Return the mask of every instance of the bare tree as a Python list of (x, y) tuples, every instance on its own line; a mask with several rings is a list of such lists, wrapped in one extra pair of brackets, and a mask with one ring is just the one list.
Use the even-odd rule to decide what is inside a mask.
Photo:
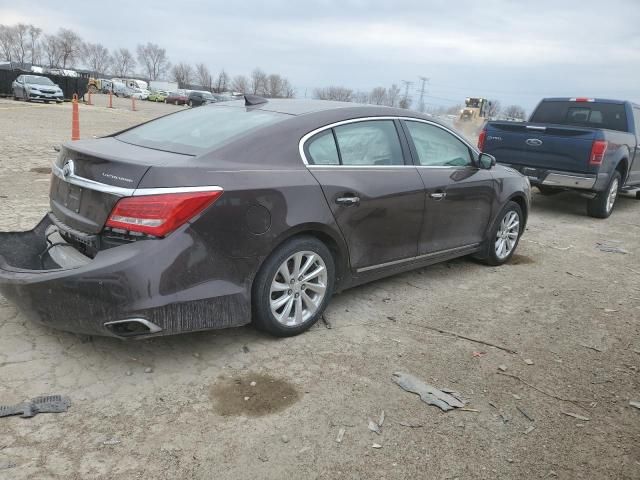
[(192, 83), (193, 77), (193, 71), (192, 67), (188, 63), (181, 62), (175, 65), (174, 65), (171, 71), (171, 75), (173, 80), (179, 84), (179, 88), (185, 88)]
[(134, 72), (136, 64), (135, 60), (131, 52), (126, 48), (120, 48), (113, 52), (113, 71), (117, 77), (121, 78), (125, 78)]
[(24, 64), (26, 60), (30, 45), (29, 40), (29, 25), (19, 23), (13, 27), (14, 33), (14, 50), (13, 61), (18, 62)]
[(232, 82), (231, 87), (234, 92), (244, 93), (248, 93), (250, 91), (249, 86), (249, 80), (246, 76), (242, 75), (236, 75)]
[(386, 104), (387, 100), (387, 93), (386, 88), (382, 87), (376, 87), (370, 92), (369, 97), (369, 103), (376, 105), (382, 105)]
[(42, 64), (41, 49), (39, 42), (39, 39), (42, 33), (42, 29), (37, 27), (33, 25), (29, 25), (29, 29), (28, 33), (29, 37), (29, 44), (30, 60), (32, 64)]
[(49, 68), (58, 67), (60, 66), (61, 58), (61, 49), (59, 40), (56, 35), (45, 35), (44, 41), (41, 44), (41, 48), (43, 49), (46, 60), (47, 65)]
[(400, 100), (399, 105), (399, 107), (404, 109), (408, 109), (411, 107), (412, 101), (411, 97), (405, 96)]
[(392, 84), (387, 93), (387, 105), (393, 107), (398, 106), (400, 99), (401, 93), (400, 89), (396, 84)]
[(314, 98), (322, 100), (330, 100), (350, 102), (353, 100), (353, 90), (349, 89), (345, 87), (335, 86), (329, 86), (331, 87), (318, 88), (314, 89)]
[(364, 104), (368, 104), (369, 102), (369, 93), (361, 91), (356, 91), (352, 96), (352, 101), (356, 103)]
[(0, 53), (3, 59), (10, 62), (14, 60), (14, 52), (16, 41), (16, 36), (15, 27), (0, 24)]
[(86, 43), (83, 49), (83, 54), (85, 58), (85, 63), (93, 73), (95, 75), (107, 72), (112, 62), (112, 58), (108, 49), (99, 43), (94, 44), (92, 43)]
[(215, 82), (215, 88), (214, 88), (217, 93), (220, 93), (226, 91), (230, 80), (228, 75), (224, 70), (221, 70)]
[(250, 83), (250, 91), (255, 95), (266, 95), (267, 87), (267, 76), (265, 72), (258, 68), (255, 68), (251, 74)]
[(487, 113), (490, 118), (494, 118), (498, 116), (500, 114), (501, 110), (501, 104), (499, 100), (493, 99), (494, 100), (489, 100), (489, 106), (488, 111)]
[(265, 87), (262, 93), (267, 97), (276, 98), (292, 98), (295, 93), (288, 80), (278, 74), (270, 74), (265, 81)]
[(74, 65), (81, 53), (83, 44), (82, 40), (78, 34), (69, 29), (61, 28), (57, 35), (59, 44), (60, 54), (60, 59), (62, 68), (66, 68)]
[(503, 114), (509, 119), (520, 120), (526, 120), (526, 111), (521, 106), (515, 105), (510, 105), (503, 110)]
[(211, 91), (212, 89), (213, 79), (209, 70), (207, 66), (203, 63), (200, 63), (195, 66), (197, 82), (203, 87)]
[(170, 67), (170, 63), (166, 55), (166, 50), (158, 45), (150, 42), (145, 45), (141, 44), (137, 46), (137, 56), (139, 64), (144, 68), (144, 72), (149, 79), (150, 80), (156, 80), (164, 75)]

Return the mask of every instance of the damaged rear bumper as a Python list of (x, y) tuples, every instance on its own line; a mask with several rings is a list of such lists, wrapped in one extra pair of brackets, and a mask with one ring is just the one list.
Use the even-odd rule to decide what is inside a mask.
[(98, 252), (95, 258), (86, 257), (56, 234), (57, 228), (47, 215), (33, 230), (25, 232), (0, 232), (0, 293), (32, 320), (50, 327), (82, 334), (124, 337), (174, 334), (185, 332), (242, 325), (250, 322), (250, 280), (255, 266), (252, 261), (228, 259), (205, 244), (187, 224), (181, 235), (171, 235), (164, 239), (140, 240)]

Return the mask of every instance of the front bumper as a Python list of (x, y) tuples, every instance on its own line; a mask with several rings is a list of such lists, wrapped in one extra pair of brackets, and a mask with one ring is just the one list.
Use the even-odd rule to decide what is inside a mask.
[[(225, 258), (217, 252), (208, 251), (198, 235), (188, 225), (164, 239), (141, 240), (101, 251), (92, 259), (85, 257), (87, 261), (73, 261), (45, 251), (48, 246), (46, 235), (55, 227), (47, 215), (31, 232), (0, 232), (0, 293), (32, 320), (53, 328), (90, 335), (123, 336), (114, 325), (124, 320), (137, 319), (149, 323), (150, 328), (141, 330), (140, 335), (162, 335), (243, 325), (250, 322), (250, 273), (255, 267), (252, 262)], [(59, 246), (71, 250), (71, 246)]]
[(29, 92), (29, 95), (28, 93), (30, 99), (39, 100), (46, 100), (63, 101), (63, 95), (62, 93), (58, 94), (51, 94), (40, 92)]
[(585, 174), (561, 171), (504, 163), (500, 162), (500, 164), (516, 170), (527, 177), (533, 186), (539, 186), (539, 185), (552, 187), (590, 191), (599, 191), (605, 188), (608, 183), (609, 175), (605, 173), (593, 174)]

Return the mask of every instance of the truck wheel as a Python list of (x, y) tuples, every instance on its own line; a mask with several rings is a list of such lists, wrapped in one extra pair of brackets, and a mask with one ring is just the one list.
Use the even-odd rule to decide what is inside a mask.
[(279, 337), (285, 337), (299, 334), (311, 327), (320, 319), (332, 295), (334, 283), (335, 267), (333, 256), (325, 244), (310, 235), (292, 238), (276, 249), (264, 263), (254, 281), (252, 292), (252, 300), (254, 324), (258, 328)]
[(604, 191), (600, 192), (592, 199), (588, 200), (587, 205), (587, 212), (589, 216), (596, 218), (608, 218), (611, 214), (618, 196), (621, 180), (621, 174), (616, 170), (611, 177), (608, 187)]

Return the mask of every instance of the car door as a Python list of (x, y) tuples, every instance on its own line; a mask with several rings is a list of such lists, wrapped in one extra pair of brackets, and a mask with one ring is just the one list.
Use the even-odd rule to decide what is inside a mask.
[(472, 148), (455, 133), (436, 123), (418, 120), (404, 120), (403, 124), (418, 171), (424, 183), (426, 194), (424, 198), (425, 208), (424, 221), (419, 240), (419, 254), (422, 255), (468, 247), (482, 242), (485, 237), (495, 199), (494, 178), (489, 170), (477, 168)]
[(399, 134), (400, 123), (392, 118), (382, 118), (342, 122), (315, 134), (304, 145), (305, 157), (310, 170), (320, 184), (331, 210), (348, 246), (351, 266), (357, 273), (389, 266), (417, 255), (417, 243), (421, 228), (424, 205), (424, 186), (415, 166), (409, 164), (409, 154), (407, 146)]
[(25, 78), (21, 75), (21, 76), (17, 77), (15, 82), (14, 92), (14, 96), (18, 97), (22, 97), (23, 95), (24, 90), (24, 86), (23, 82)]

